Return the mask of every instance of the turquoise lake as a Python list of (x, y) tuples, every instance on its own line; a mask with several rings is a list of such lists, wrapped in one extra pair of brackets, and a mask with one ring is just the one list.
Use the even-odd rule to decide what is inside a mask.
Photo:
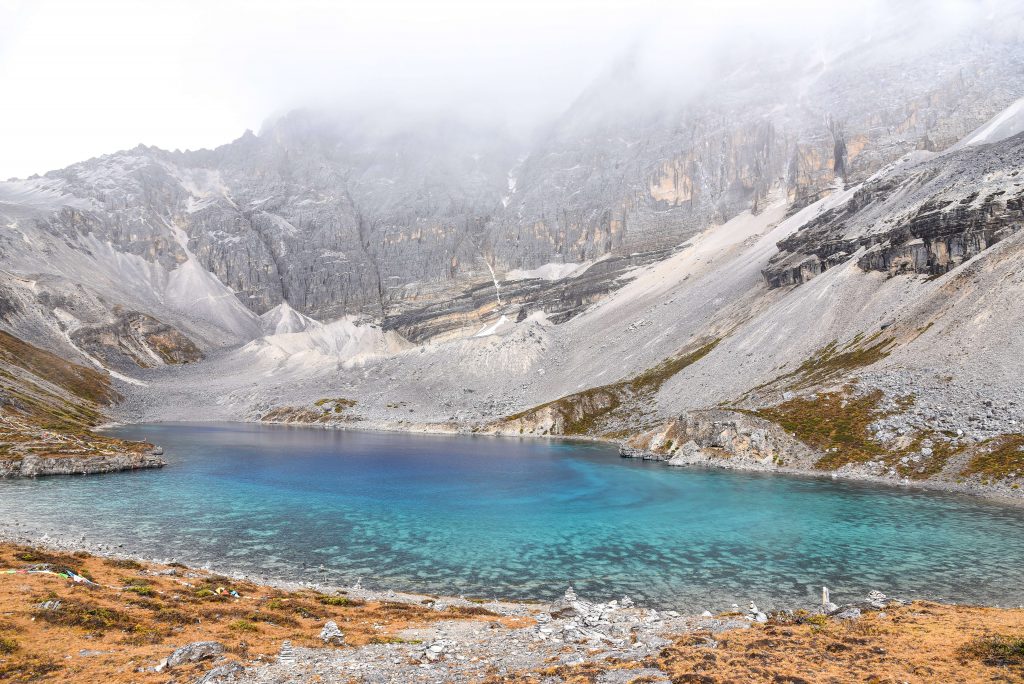
[(613, 447), (598, 444), (344, 431), (241, 424), (154, 424), (118, 428), (113, 434), (163, 444), (168, 468), (98, 476), (0, 481), (0, 516), (54, 536), (123, 545), (124, 552), (282, 578), (314, 577), (336, 583), (474, 597), (552, 598), (572, 583), (584, 597), (605, 600), (626, 595), (652, 606), (716, 610), (752, 600), (769, 607), (812, 604), (827, 584), (838, 602), (860, 598), (873, 588), (897, 596), (1009, 605), (1024, 604), (1024, 510), (972, 498), (819, 479), (677, 468), (620, 458)]

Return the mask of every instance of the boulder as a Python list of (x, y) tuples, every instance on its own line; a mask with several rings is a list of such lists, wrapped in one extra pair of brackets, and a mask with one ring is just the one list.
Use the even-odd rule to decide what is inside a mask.
[(850, 604), (841, 607), (837, 610), (830, 613), (831, 616), (840, 619), (856, 619), (861, 617), (861, 610), (857, 606)]
[(239, 677), (244, 673), (244, 667), (238, 663), (233, 661), (212, 669), (202, 677), (195, 682), (195, 684), (229, 684), (233, 682), (239, 681)]
[(176, 650), (167, 658), (167, 666), (171, 668), (188, 663), (192, 663), (207, 659), (211, 659), (221, 655), (225, 652), (225, 647), (218, 642), (212, 641), (200, 641), (191, 643)]

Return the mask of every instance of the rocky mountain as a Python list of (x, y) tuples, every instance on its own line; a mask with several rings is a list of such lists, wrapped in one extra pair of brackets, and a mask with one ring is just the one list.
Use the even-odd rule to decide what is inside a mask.
[[(172, 152), (141, 146), (34, 178), (0, 183), (0, 317), (4, 329), (28, 342), (110, 372), (125, 399), (115, 409), (124, 419), (219, 417), (524, 434), (571, 434), (629, 441), (631, 453), (695, 462), (735, 454), (766, 467), (786, 467), (781, 445), (796, 435), (789, 463), (874, 477), (957, 480), (975, 475), (968, 464), (1011, 439), (1024, 419), (1016, 298), (1022, 209), (1024, 18), (1014, 6), (952, 25), (914, 14), (912, 3), (881, 24), (856, 26), (811, 45), (780, 42), (732, 48), (691, 74), (677, 62), (652, 70), (641, 51), (619, 60), (563, 113), (528, 137), (446, 116), (390, 112), (296, 111), (215, 150)], [(862, 419), (843, 443), (834, 442), (836, 412), (858, 406)], [(1024, 468), (999, 473), (1009, 491)], [(843, 462), (826, 457), (841, 446), (854, 456)], [(902, 446), (879, 451), (876, 441), (897, 439)], [(818, 416), (809, 426), (796, 415)]]

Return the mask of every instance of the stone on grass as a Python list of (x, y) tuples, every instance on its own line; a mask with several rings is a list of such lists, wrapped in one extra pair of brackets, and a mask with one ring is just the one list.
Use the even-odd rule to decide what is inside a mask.
[(229, 684), (238, 681), (237, 676), (241, 676), (245, 669), (238, 663), (233, 661), (212, 669), (202, 677), (195, 682), (195, 684)]
[(345, 639), (344, 634), (339, 628), (335, 621), (327, 621), (319, 635), (321, 640), (326, 644), (338, 646), (342, 645)]
[(218, 642), (212, 641), (200, 641), (191, 643), (176, 650), (167, 658), (167, 666), (173, 668), (188, 663), (192, 663), (207, 659), (211, 659), (221, 655), (225, 652), (225, 647)]

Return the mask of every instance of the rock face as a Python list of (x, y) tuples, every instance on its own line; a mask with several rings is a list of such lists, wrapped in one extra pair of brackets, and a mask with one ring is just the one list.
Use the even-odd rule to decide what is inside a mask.
[[(461, 316), (487, 306), (541, 309), (557, 317), (569, 316), (613, 286), (599, 276), (552, 288), (543, 283), (505, 284), (506, 298), (490, 287), (511, 270), (665, 252), (702, 228), (749, 210), (761, 212), (772, 192), (782, 191), (799, 208), (831, 191), (836, 182), (857, 183), (908, 152), (945, 148), (1013, 101), (1019, 81), (1019, 38), (991, 20), (949, 35), (937, 32), (923, 17), (900, 16), (891, 28), (848, 26), (846, 39), (826, 65), (811, 46), (790, 44), (769, 59), (739, 51), (690, 89), (650, 81), (639, 58), (626, 60), (592, 84), (573, 106), (528, 142), (501, 130), (453, 119), (295, 111), (212, 151), (172, 152), (144, 146), (91, 160), (29, 180), (0, 184), (0, 217), (18, 229), (0, 240), (0, 259), (13, 273), (51, 275), (171, 326), (203, 348), (198, 317), (243, 338), (259, 333), (256, 317), (286, 302), (303, 314), (325, 321), (349, 314), (380, 318), (417, 340), (448, 333)], [(124, 338), (121, 320), (111, 326), (109, 309), (76, 317), (80, 338), (147, 364), (149, 354)], [(921, 249), (954, 259), (970, 254), (975, 245), (935, 242), (877, 257), (871, 264), (922, 260)], [(39, 258), (29, 243), (103, 263), (104, 275), (91, 278), (89, 266)], [(829, 266), (833, 254), (815, 254), (817, 262), (780, 268), (774, 284)], [(909, 232), (947, 231), (924, 216)], [(0, 316), (20, 306), (14, 298), (0, 302)], [(174, 363), (194, 355), (175, 343)]]
[(246, 669), (237, 662), (232, 661), (224, 665), (218, 666), (214, 668), (197, 680), (195, 684), (229, 684), (240, 680)]
[(1024, 227), (1024, 188), (1016, 171), (1024, 162), (1024, 133), (997, 145), (968, 149), (919, 161), (909, 157), (903, 167), (864, 185), (844, 207), (827, 212), (778, 244), (780, 250), (763, 272), (770, 288), (800, 284), (837, 265), (855, 259), (861, 269), (890, 273), (921, 273), (940, 276)]
[(448, 298), (417, 307), (415, 301), (409, 301), (391, 309), (383, 322), (383, 328), (396, 331), (410, 341), (416, 343), (442, 338), (467, 327), (478, 331), (481, 318), (495, 319), (505, 316), (514, 321), (521, 321), (534, 312), (544, 312), (546, 320), (557, 324), (568, 320), (627, 283), (630, 270), (647, 265), (667, 256), (670, 250), (655, 251), (608, 257), (586, 267), (582, 273), (552, 281), (539, 278), (500, 281), (496, 287), (492, 280), (469, 286)]
[(174, 328), (146, 314), (117, 307), (114, 311), (114, 321), (106, 325), (77, 328), (70, 335), (76, 345), (104, 363), (108, 367), (129, 369), (134, 367), (147, 368), (157, 365), (191, 363), (202, 359), (203, 355), (194, 342)]
[(770, 470), (785, 466), (808, 466), (816, 459), (810, 450), (772, 422), (741, 412), (715, 409), (688, 412), (668, 422), (656, 430), (637, 434), (625, 441), (619, 449), (623, 457), (665, 461), (672, 466), (701, 465)]
[(118, 453), (77, 456), (56, 456), (52, 457), (32, 455), (0, 461), (0, 478), (17, 477), (32, 477), (52, 475), (76, 475), (105, 473), (140, 469), (161, 468), (167, 463), (151, 452)]

